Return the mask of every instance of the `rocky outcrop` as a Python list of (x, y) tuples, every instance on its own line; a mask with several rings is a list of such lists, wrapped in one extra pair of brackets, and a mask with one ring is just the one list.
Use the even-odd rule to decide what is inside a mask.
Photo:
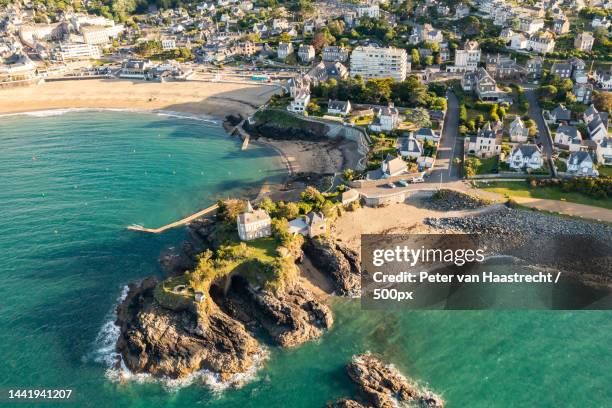
[(120, 335), (116, 347), (128, 369), (137, 373), (149, 373), (158, 377), (182, 378), (196, 371), (204, 369), (218, 374), (223, 381), (229, 380), (233, 375), (246, 372), (254, 363), (254, 359), (259, 349), (257, 341), (246, 331), (243, 325), (226, 315), (212, 302), (208, 302), (206, 314), (199, 313), (193, 308), (179, 312), (166, 309), (159, 305), (152, 294), (158, 281), (150, 277), (139, 285), (131, 284), (126, 299), (118, 306), (116, 323), (120, 328)]
[(441, 211), (446, 211), (463, 210), (480, 208), (491, 204), (491, 201), (487, 200), (454, 190), (442, 189), (436, 192), (429, 201), (427, 201), (425, 206), (430, 209)]
[(314, 266), (331, 278), (339, 294), (347, 296), (359, 296), (361, 287), (361, 274), (360, 257), (358, 253), (352, 250), (342, 243), (326, 237), (319, 237), (306, 241), (304, 251)]
[(327, 136), (329, 130), (328, 126), (322, 123), (307, 120), (290, 114), (289, 112), (276, 109), (272, 109), (259, 112), (256, 116), (256, 122), (252, 124), (245, 122), (243, 126), (244, 130), (253, 137), (264, 137), (272, 139), (285, 140), (301, 140), (314, 141), (329, 140)]
[(229, 314), (245, 323), (261, 327), (270, 335), (274, 342), (283, 347), (293, 347), (320, 337), (323, 333), (333, 325), (333, 319), (331, 311), (328, 306), (320, 301), (307, 289), (297, 284), (291, 287), (277, 291), (253, 288), (246, 279), (238, 276), (233, 279), (231, 287), (223, 302), (223, 307)]
[(341, 399), (341, 400), (331, 403), (326, 406), (329, 408), (369, 408), (372, 406), (364, 405), (354, 400), (348, 399)]
[(391, 366), (384, 364), (370, 353), (354, 356), (352, 362), (348, 364), (346, 368), (349, 376), (358, 386), (364, 403), (353, 400), (342, 400), (328, 406), (333, 407), (345, 407), (349, 408), (356, 407), (393, 408), (406, 405), (424, 407), (444, 407), (444, 401), (438, 396), (432, 392), (421, 388), (417, 384), (403, 376), (398, 370)]
[(180, 248), (172, 247), (162, 253), (158, 260), (160, 264), (170, 276), (176, 276), (181, 275), (186, 271), (193, 269), (197, 262), (197, 256), (202, 252), (202, 248), (196, 247), (194, 243), (190, 241), (186, 241), (181, 244)]

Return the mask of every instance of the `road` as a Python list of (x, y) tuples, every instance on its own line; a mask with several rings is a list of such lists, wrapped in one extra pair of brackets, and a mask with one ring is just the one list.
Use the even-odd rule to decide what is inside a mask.
[(454, 163), (454, 158), (463, 156), (463, 140), (458, 137), (459, 113), (459, 104), (455, 95), (449, 90), (447, 93), (447, 110), (440, 144), (437, 151), (436, 162), (429, 178), (430, 182), (444, 183), (459, 180), (461, 177), (460, 167)]
[(542, 112), (539, 105), (537, 98), (536, 91), (533, 89), (526, 89), (525, 94), (527, 99), (529, 103), (529, 115), (535, 122), (537, 126), (538, 130), (538, 135), (536, 141), (542, 144), (544, 153), (549, 157), (552, 157), (553, 149), (550, 137), (548, 136), (548, 132), (542, 116)]
[[(408, 190), (406, 191), (416, 190), (446, 188), (465, 189), (465, 183), (461, 179), (461, 173), (460, 166), (454, 163), (454, 159), (462, 157), (463, 153), (463, 139), (458, 136), (459, 114), (459, 102), (455, 95), (450, 90), (447, 94), (448, 104), (440, 143), (437, 151), (436, 162), (434, 168), (426, 179), (426, 183), (411, 184), (407, 187), (399, 187), (393, 191)], [(363, 193), (370, 194), (383, 193), (392, 191), (387, 186), (388, 182), (383, 179), (375, 185), (357, 189)], [(406, 176), (407, 181), (417, 174), (415, 174)]]

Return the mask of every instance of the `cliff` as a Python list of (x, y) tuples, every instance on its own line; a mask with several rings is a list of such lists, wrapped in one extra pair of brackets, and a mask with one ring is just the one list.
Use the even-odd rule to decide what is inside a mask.
[(120, 336), (117, 343), (117, 349), (121, 354), (126, 365), (131, 371), (139, 373), (144, 372), (160, 377), (182, 378), (195, 371), (205, 369), (219, 374), (222, 380), (228, 380), (232, 375), (247, 371), (254, 363), (253, 359), (259, 348), (257, 342), (245, 329), (243, 325), (228, 316), (211, 302), (205, 315), (200, 313), (194, 308), (180, 311), (174, 311), (164, 308), (154, 299), (153, 292), (158, 281), (152, 278), (144, 280), (140, 285), (131, 284), (125, 301), (117, 307), (117, 323), (120, 328)]
[(327, 134), (329, 130), (328, 126), (324, 124), (295, 117), (288, 112), (278, 109), (268, 109), (258, 112), (255, 116), (255, 123), (250, 125), (247, 121), (243, 126), (244, 130), (253, 137), (265, 137), (273, 139), (288, 140), (302, 140), (313, 141), (328, 140)]
[(310, 260), (312, 264), (331, 279), (338, 293), (344, 296), (359, 296), (361, 289), (361, 276), (360, 255), (340, 242), (328, 237), (317, 237), (307, 241), (304, 246), (304, 251)]
[(245, 278), (235, 277), (227, 294), (223, 301), (223, 308), (231, 315), (248, 325), (253, 325), (263, 328), (275, 343), (283, 347), (293, 347), (319, 337), (333, 325), (333, 319), (331, 311), (327, 305), (316, 299), (312, 292), (297, 283), (287, 288), (277, 291), (266, 289), (255, 289)]

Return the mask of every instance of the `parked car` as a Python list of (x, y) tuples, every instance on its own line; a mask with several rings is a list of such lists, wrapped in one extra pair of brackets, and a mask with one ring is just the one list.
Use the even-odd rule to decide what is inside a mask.
[(405, 180), (399, 180), (398, 183), (399, 184), (404, 187), (407, 187), (408, 186), (408, 182)]
[(396, 185), (393, 183), (391, 182), (385, 185), (389, 188), (396, 188)]
[(424, 183), (425, 180), (424, 179), (422, 176), (417, 176), (419, 177), (413, 177), (411, 181), (413, 183)]

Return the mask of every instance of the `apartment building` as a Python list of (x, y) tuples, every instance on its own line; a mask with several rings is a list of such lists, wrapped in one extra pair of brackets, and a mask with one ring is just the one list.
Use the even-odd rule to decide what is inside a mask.
[(61, 43), (54, 53), (54, 59), (61, 61), (79, 60), (90, 59), (100, 59), (101, 53), (99, 46), (88, 44), (74, 43)]
[(118, 24), (120, 25), (108, 26), (85, 26), (81, 28), (81, 34), (83, 35), (83, 39), (86, 44), (99, 45), (107, 44), (111, 38), (117, 38), (124, 29), (124, 25)]
[(402, 82), (406, 77), (409, 70), (406, 51), (405, 50), (392, 47), (386, 48), (378, 48), (370, 46), (360, 46), (355, 48), (351, 55), (350, 73), (353, 78), (358, 75), (365, 79), (376, 78), (385, 78), (389, 77)]

